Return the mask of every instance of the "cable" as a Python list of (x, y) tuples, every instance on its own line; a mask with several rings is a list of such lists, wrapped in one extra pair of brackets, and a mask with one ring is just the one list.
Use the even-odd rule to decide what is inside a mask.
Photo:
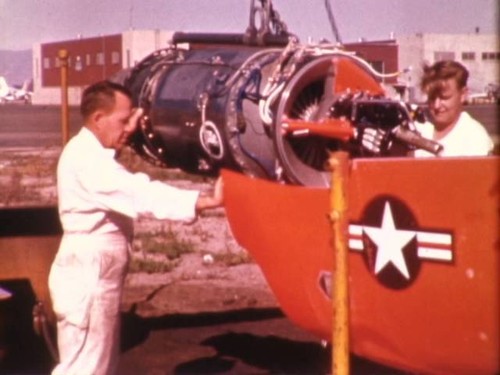
[(336, 23), (331, 6), (330, 2), (329, 0), (325, 0), (325, 5), (330, 24), (335, 38), (339, 44), (342, 44), (342, 41)]

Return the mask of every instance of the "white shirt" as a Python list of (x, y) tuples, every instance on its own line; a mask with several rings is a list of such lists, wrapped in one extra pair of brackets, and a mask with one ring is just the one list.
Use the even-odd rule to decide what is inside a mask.
[[(441, 144), (444, 148), (439, 156), (485, 156), (491, 153), (493, 149), (493, 142), (483, 126), (466, 112), (462, 112), (457, 122), (451, 131), (442, 138), (436, 140), (435, 137), (435, 129), (433, 124), (429, 122), (421, 123), (415, 123), (417, 129), (424, 138), (435, 140)], [(432, 157), (435, 155), (423, 150), (419, 149), (414, 152), (414, 157)]]
[(57, 186), (59, 201), (59, 213), (65, 234), (101, 234), (116, 233), (131, 234), (133, 226), (132, 220), (142, 215), (152, 216), (158, 219), (192, 220), (196, 217), (195, 206), (199, 192), (176, 188), (158, 181), (151, 181), (148, 176), (142, 173), (131, 173), (114, 159), (115, 150), (104, 148), (92, 132), (84, 127), (73, 137), (64, 149), (59, 160), (57, 172), (58, 180)]

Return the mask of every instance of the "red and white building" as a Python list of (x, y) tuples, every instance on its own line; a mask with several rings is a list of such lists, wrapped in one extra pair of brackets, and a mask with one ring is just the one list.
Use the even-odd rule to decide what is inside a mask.
[[(491, 34), (472, 33), (470, 34), (419, 34), (398, 37), (380, 41), (370, 41), (362, 40), (358, 42), (345, 44), (345, 48), (355, 52), (370, 63), (377, 71), (387, 74), (397, 72), (405, 72), (397, 78), (388, 78), (385, 83), (398, 87), (405, 91), (405, 100), (422, 100), (419, 84), (424, 64), (430, 64), (443, 59), (454, 59), (464, 64), (470, 71), (469, 87), (473, 93), (484, 92), (488, 85), (500, 85), (500, 49), (497, 35)], [(60, 88), (60, 63), (58, 54), (61, 49), (65, 49), (69, 52), (68, 85), (69, 105), (78, 105), (83, 88), (96, 81), (110, 77), (122, 69), (131, 68), (145, 57), (156, 50), (166, 47), (171, 42), (174, 32), (161, 30), (131, 30), (118, 34), (76, 39), (51, 43), (37, 44), (33, 47), (33, 75), (34, 87), (33, 104), (60, 104), (61, 97)]]
[(61, 75), (59, 51), (65, 49), (68, 53), (68, 99), (70, 105), (78, 105), (82, 90), (91, 83), (108, 78), (123, 69), (132, 67), (153, 51), (166, 47), (172, 36), (172, 32), (156, 30), (130, 30), (120, 34), (100, 36), (48, 43), (33, 45), (33, 77), (34, 87), (33, 104), (61, 104), (61, 93), (60, 89)]

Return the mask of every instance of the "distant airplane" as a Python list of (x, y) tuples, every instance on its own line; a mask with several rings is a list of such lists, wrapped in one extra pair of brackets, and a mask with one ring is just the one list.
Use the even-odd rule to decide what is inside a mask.
[(495, 103), (500, 103), (500, 86), (493, 84), (488, 84), (484, 91), (478, 92), (469, 92), (466, 98), (466, 104), (474, 104)]
[(26, 80), (21, 87), (9, 86), (4, 76), (0, 76), (0, 103), (15, 102), (19, 102), (21, 101), (27, 104), (31, 102), (33, 92), (30, 88), (31, 84), (31, 80)]

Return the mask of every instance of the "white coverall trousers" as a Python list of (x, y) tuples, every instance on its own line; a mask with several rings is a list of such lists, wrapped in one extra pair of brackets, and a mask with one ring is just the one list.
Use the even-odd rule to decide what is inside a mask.
[(49, 279), (49, 285), (54, 311), (57, 317), (58, 345), (60, 361), (53, 371), (52, 375), (96, 375), (113, 374), (116, 369), (119, 356), (120, 326), (120, 301), (129, 258), (129, 243), (124, 235), (118, 233), (101, 235), (64, 235), (58, 252), (51, 268)]

